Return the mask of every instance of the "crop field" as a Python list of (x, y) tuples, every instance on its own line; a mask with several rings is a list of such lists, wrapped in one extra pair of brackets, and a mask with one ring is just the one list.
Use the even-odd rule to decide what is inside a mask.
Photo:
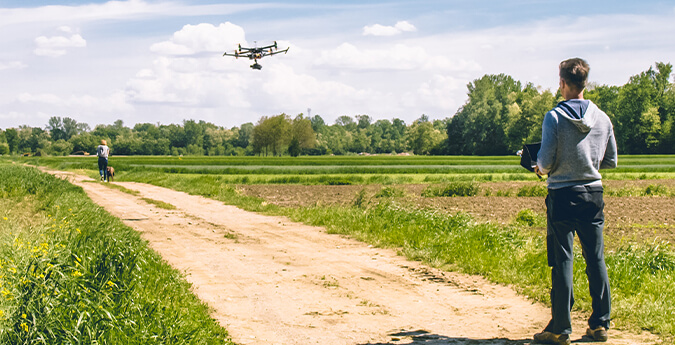
[[(467, 181), (537, 181), (536, 175), (528, 172), (518, 165), (519, 157), (515, 156), (482, 157), (470, 156), (384, 156), (335, 156), (303, 157), (218, 157), (189, 156), (182, 157), (146, 156), (112, 157), (110, 163), (120, 172), (158, 173), (212, 175), (218, 175), (223, 183), (242, 184), (294, 184), (327, 185), (432, 183), (462, 180)], [(606, 171), (603, 178), (612, 180), (657, 179), (675, 179), (675, 156), (667, 155), (645, 155), (643, 156), (619, 156), (620, 166), (616, 169)], [(72, 157), (24, 157), (25, 162), (66, 170), (79, 169), (96, 170), (96, 158), (82, 156)]]
[[(545, 257), (545, 182), (518, 166), (518, 157), (495, 157), (347, 156), (343, 157), (112, 157), (110, 163), (117, 171), (116, 180), (144, 182), (222, 201), (247, 210), (289, 217), (293, 220), (326, 227), (329, 232), (344, 234), (377, 246), (399, 249), (403, 255), (439, 268), (481, 275), (495, 282), (509, 285), (525, 296), (544, 303), (549, 302), (550, 273)], [(675, 337), (675, 291), (671, 288), (675, 281), (675, 198), (675, 155), (619, 156), (619, 168), (602, 172), (605, 186), (607, 259), (613, 296), (613, 318), (618, 327), (638, 332), (648, 330), (671, 342)], [(93, 177), (97, 176), (96, 159), (92, 157), (26, 157), (13, 159), (18, 162), (74, 171)], [(580, 248), (576, 248), (575, 281), (576, 312), (587, 313), (591, 310)]]

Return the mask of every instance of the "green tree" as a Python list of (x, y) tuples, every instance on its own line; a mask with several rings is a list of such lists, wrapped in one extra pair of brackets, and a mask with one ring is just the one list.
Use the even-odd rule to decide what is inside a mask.
[[(506, 75), (487, 75), (475, 80), (468, 85), (469, 100), (455, 115), (448, 128), (448, 139), (462, 144), (448, 142), (448, 148), (460, 154), (485, 155), (500, 155), (509, 153), (506, 134), (506, 128), (509, 121), (508, 106), (512, 103), (513, 93), (521, 92), (521, 83)], [(462, 128), (456, 127), (461, 124)]]
[(253, 143), (253, 152), (267, 156), (270, 152), (274, 155), (280, 155), (284, 153), (291, 140), (291, 129), (292, 125), (287, 114), (281, 114), (276, 116), (270, 117), (263, 116), (258, 123), (253, 129), (252, 137)]
[(54, 141), (61, 139), (65, 139), (65, 132), (63, 126), (63, 122), (61, 118), (56, 116), (52, 116), (48, 121), (47, 129), (50, 133), (51, 137)]
[(431, 122), (427, 121), (415, 121), (408, 130), (408, 135), (409, 145), (415, 154), (421, 155), (430, 153), (435, 148), (443, 143), (447, 138), (443, 133), (443, 132), (435, 128)]
[[(297, 156), (304, 150), (311, 149), (315, 147), (317, 143), (316, 136), (312, 126), (311, 120), (304, 117), (303, 114), (300, 114), (293, 119), (291, 127), (291, 139), (289, 143), (289, 153), (293, 156)], [(293, 147), (293, 152), (291, 152), (291, 147)]]
[(252, 122), (242, 124), (238, 131), (238, 135), (236, 137), (233, 142), (233, 146), (243, 148), (247, 148), (250, 144), (252, 134), (254, 126)]
[(99, 143), (100, 139), (99, 139), (90, 133), (81, 133), (83, 134), (76, 135), (71, 138), (67, 141), (73, 145), (72, 151), (77, 152), (81, 151), (90, 153), (91, 154), (96, 154), (96, 149)]
[(553, 94), (547, 90), (540, 93), (532, 84), (528, 84), (521, 92), (512, 92), (506, 114), (508, 119), (505, 130), (507, 135), (507, 153), (513, 153), (522, 148), (522, 144), (536, 142), (541, 140), (541, 127), (544, 115), (556, 105), (556, 100)]
[[(662, 127), (663, 122), (668, 122), (667, 103), (669, 89), (672, 85), (668, 83), (672, 69), (672, 64), (656, 63), (656, 69), (651, 67), (646, 71), (631, 77), (628, 83), (620, 89), (616, 118), (616, 127), (618, 146), (621, 153), (655, 153), (660, 146), (660, 140), (664, 134)], [(666, 123), (667, 132), (670, 124)]]
[(357, 125), (352, 117), (346, 115), (342, 115), (337, 118), (335, 124), (346, 129), (348, 131), (353, 131), (356, 129)]
[(315, 133), (321, 133), (326, 126), (324, 119), (319, 115), (317, 114), (310, 118), (311, 123), (312, 125), (312, 129), (313, 129)]
[(10, 153), (16, 153), (18, 152), (19, 144), (19, 138), (17, 129), (13, 128), (9, 128), (5, 130), (5, 135), (7, 143), (9, 147)]
[(73, 152), (73, 144), (63, 139), (59, 139), (51, 145), (51, 150), (50, 154), (58, 156), (65, 156)]

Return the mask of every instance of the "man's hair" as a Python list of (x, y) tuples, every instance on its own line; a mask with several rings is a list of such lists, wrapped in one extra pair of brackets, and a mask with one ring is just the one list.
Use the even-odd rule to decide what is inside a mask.
[(585, 89), (590, 68), (590, 67), (586, 61), (580, 58), (572, 58), (561, 62), (559, 68), (559, 76), (568, 84), (574, 87), (579, 91), (581, 91)]

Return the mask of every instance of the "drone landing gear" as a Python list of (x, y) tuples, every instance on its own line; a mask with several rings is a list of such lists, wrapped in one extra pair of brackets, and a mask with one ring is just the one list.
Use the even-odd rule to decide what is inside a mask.
[(252, 65), (250, 65), (250, 68), (257, 70), (261, 70), (262, 69), (262, 65), (261, 65), (256, 62)]

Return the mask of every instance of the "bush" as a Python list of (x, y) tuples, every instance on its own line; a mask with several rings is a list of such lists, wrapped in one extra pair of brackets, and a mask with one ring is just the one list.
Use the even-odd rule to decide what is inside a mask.
[(548, 193), (547, 186), (538, 184), (537, 185), (527, 186), (520, 187), (517, 193), (518, 198), (519, 197), (543, 197), (547, 196)]
[(0, 143), (0, 155), (10, 154), (8, 153), (10, 153), (9, 149), (9, 145), (6, 143)]
[(655, 185), (651, 184), (645, 189), (645, 195), (650, 196), (668, 196), (671, 194), (667, 187), (659, 184)]
[(546, 217), (538, 214), (530, 209), (524, 209), (519, 211), (516, 217), (515, 222), (518, 224), (533, 227), (533, 226), (540, 227), (546, 227)]
[(399, 188), (391, 187), (385, 187), (378, 191), (375, 195), (376, 198), (391, 197), (405, 197), (407, 193), (403, 190)]
[(422, 196), (427, 197), (443, 197), (466, 196), (473, 196), (477, 195), (480, 189), (480, 183), (473, 181), (454, 181), (456, 182), (451, 182), (444, 186), (439, 187), (429, 186), (422, 192)]

